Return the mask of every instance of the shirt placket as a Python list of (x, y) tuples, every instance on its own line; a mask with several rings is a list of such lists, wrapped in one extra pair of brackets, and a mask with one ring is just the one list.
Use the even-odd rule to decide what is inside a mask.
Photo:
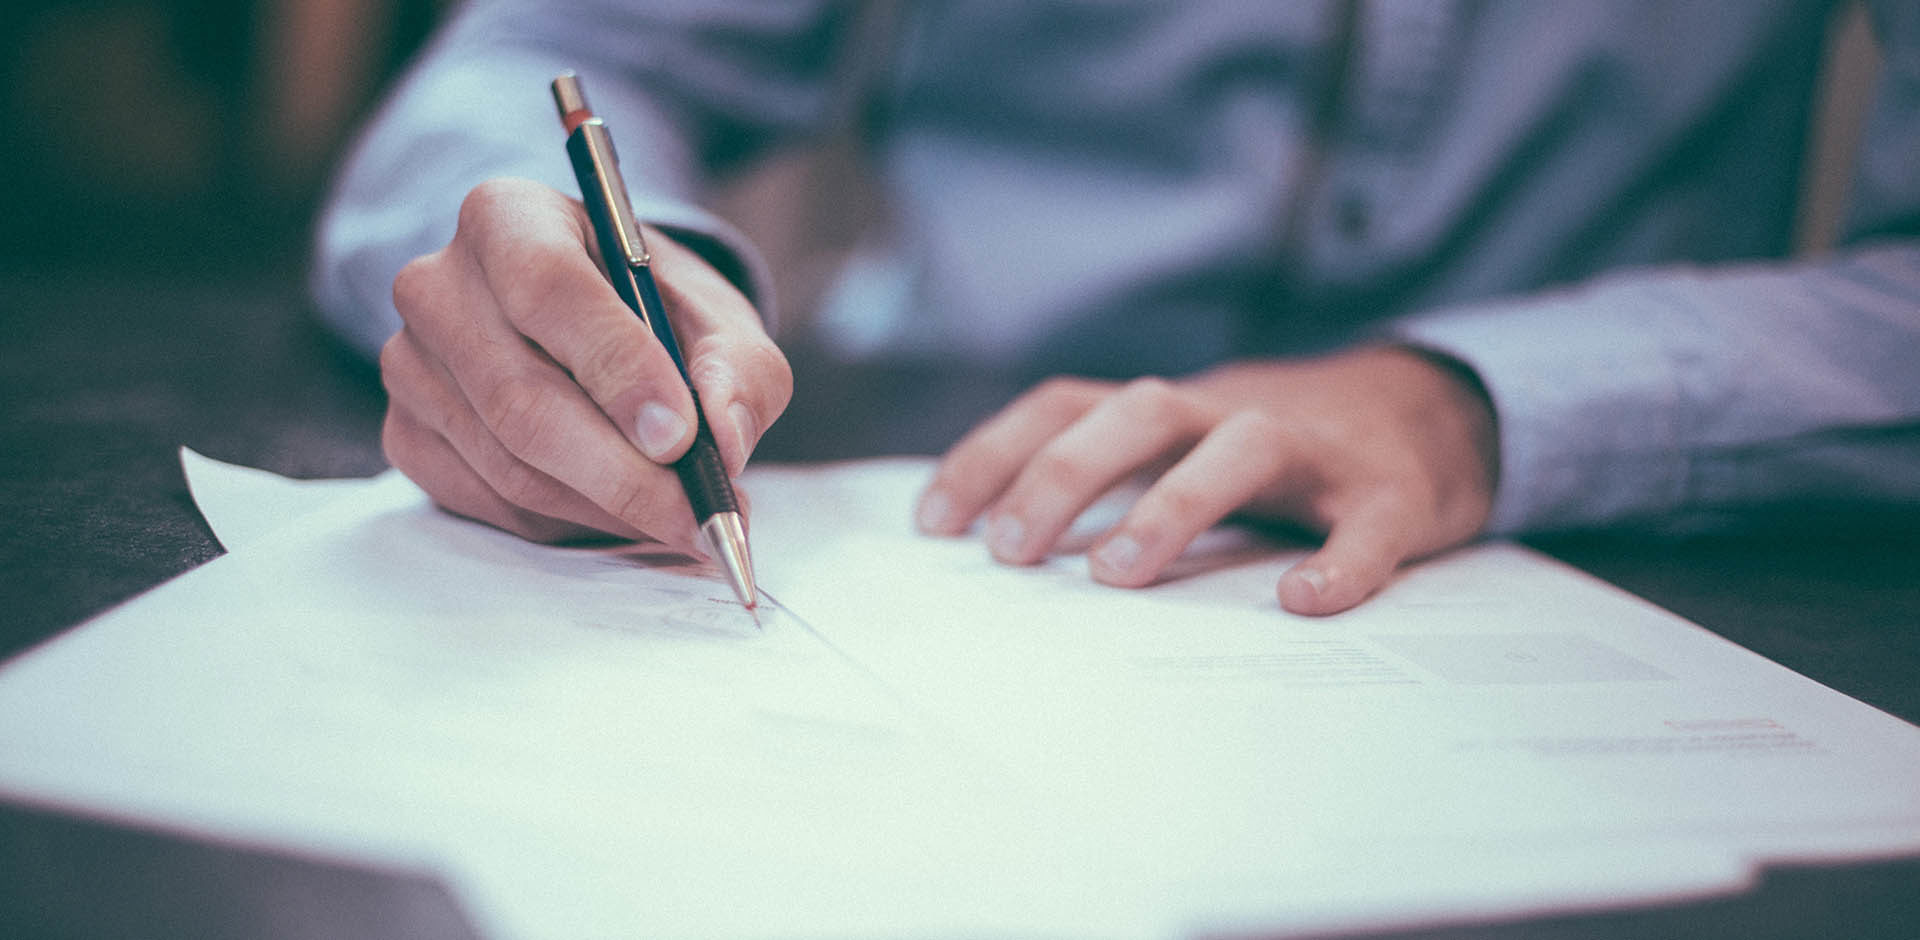
[(1396, 0), (1361, 4), (1354, 19), (1347, 75), (1335, 112), (1320, 127), (1320, 171), (1312, 189), (1302, 194), (1306, 202), (1301, 248), (1315, 280), (1329, 290), (1339, 290), (1339, 285), (1366, 286), (1389, 260), (1383, 250), (1395, 207), (1417, 184), (1420, 159), (1429, 142), (1450, 79), (1447, 64), (1463, 20), (1460, 0)]

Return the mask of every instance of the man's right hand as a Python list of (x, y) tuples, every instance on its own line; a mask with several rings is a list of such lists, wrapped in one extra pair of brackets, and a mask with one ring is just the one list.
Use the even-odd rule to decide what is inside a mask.
[[(500, 179), (473, 188), (461, 207), (457, 232), (445, 249), (413, 260), (396, 276), (392, 294), (404, 326), (383, 349), (379, 364), (390, 401), (382, 436), (387, 457), (444, 508), (537, 541), (556, 541), (599, 533), (654, 539), (683, 550), (698, 550), (695, 520), (671, 466), (695, 437), (693, 403), (670, 357), (637, 316), (620, 300), (597, 263), (591, 225), (581, 203), (536, 182)], [(696, 254), (654, 230), (645, 233), (663, 300), (729, 474), (737, 476), (762, 433), (785, 409), (793, 388), (790, 368), (745, 296)]]

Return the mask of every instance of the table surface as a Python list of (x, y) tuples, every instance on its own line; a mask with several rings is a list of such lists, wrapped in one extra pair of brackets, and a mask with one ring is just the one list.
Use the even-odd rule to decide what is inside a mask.
[[(363, 476), (385, 468), (377, 437), (384, 400), (375, 370), (335, 342), (308, 318), (296, 275), (186, 283), (174, 277), (104, 283), (78, 276), (0, 276), (0, 320), (10, 331), (0, 364), (0, 589), (0, 658), (12, 656), (221, 552), (187, 493), (175, 454), (179, 447), (297, 477)], [(429, 872), (399, 872), (0, 802), (0, 936), (466, 937), (473, 934), (457, 905)], [(1806, 522), (1759, 534), (1657, 540), (1625, 532), (1531, 539), (1532, 546), (1641, 595), (1777, 662), (1911, 722), (1920, 722), (1920, 544), (1910, 520), (1837, 530)], [(1395, 937), (1920, 937), (1920, 857), (1857, 864), (1770, 869), (1752, 892), (1698, 902), (1396, 932)], [(849, 376), (797, 362), (801, 409), (845, 393)], [(772, 434), (761, 455), (809, 458), (850, 455)]]

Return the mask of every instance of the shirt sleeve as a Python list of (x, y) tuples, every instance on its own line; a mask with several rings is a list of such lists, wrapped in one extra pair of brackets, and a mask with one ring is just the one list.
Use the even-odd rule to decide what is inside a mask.
[(1475, 370), (1494, 404), (1500, 439), (1499, 483), (1489, 530), (1501, 534), (1632, 523), (1682, 528), (1710, 527), (1758, 508), (1792, 502), (1920, 505), (1920, 246), (1904, 243), (1856, 250), (1840, 258), (1800, 267), (1668, 268), (1625, 273), (1557, 294), (1437, 313), (1401, 324), (1401, 339), (1452, 356)]
[(1501, 534), (1636, 523), (1658, 528), (1705, 529), (1785, 505), (1874, 510), (1890, 506), (1920, 511), (1920, 4), (1887, 3), (1874, 8), (1875, 23), (1885, 56), (1853, 183), (1845, 244), (1835, 256), (1798, 262), (1705, 268), (1670, 267), (1624, 272), (1546, 295), (1437, 311), (1395, 325), (1400, 340), (1452, 356), (1476, 371), (1494, 404), (1500, 439), (1499, 483), (1489, 530)]
[(820, 122), (829, 106), (831, 54), (845, 25), (836, 5), (823, 3), (754, 4), (668, 3), (646, 5), (607, 0), (496, 0), (462, 7), (412, 66), (356, 142), (334, 183), (318, 225), (310, 286), (322, 318), (351, 344), (371, 356), (401, 325), (390, 298), (393, 277), (410, 259), (447, 245), (465, 193), (483, 180), (506, 176), (529, 178), (578, 196), (548, 84), (563, 69), (581, 73), (591, 102), (611, 127), (637, 215), (708, 258), (769, 319), (775, 308), (764, 260), (741, 233), (696, 204), (710, 173), (746, 159)]

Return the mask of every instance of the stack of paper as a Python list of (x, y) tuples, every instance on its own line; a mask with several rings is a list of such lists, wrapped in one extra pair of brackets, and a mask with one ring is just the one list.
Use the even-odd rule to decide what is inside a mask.
[(1306, 620), (1278, 610), (1272, 585), (1296, 555), (1222, 529), (1182, 560), (1182, 576), (1141, 592), (1099, 587), (1071, 553), (1026, 570), (995, 565), (974, 541), (925, 539), (907, 525), (927, 463), (905, 460), (752, 471), (753, 539), (766, 601), (755, 624), (711, 569), (645, 548), (541, 547), (437, 512), (398, 475), (324, 491), (200, 460), (189, 465), (196, 497), (231, 553), (49, 644), (0, 671), (0, 789), (11, 798), (441, 872), (494, 936), (1147, 936), (1364, 927), (1643, 901), (1738, 889), (1761, 861), (1920, 852), (1920, 731), (1572, 570), (1512, 545), (1484, 545), (1412, 568), (1371, 603), (1339, 617)]

